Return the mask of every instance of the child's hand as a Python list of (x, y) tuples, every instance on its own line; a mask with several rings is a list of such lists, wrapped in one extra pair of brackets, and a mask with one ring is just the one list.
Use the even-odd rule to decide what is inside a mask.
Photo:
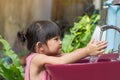
[(88, 54), (89, 55), (97, 55), (103, 53), (105, 48), (107, 47), (107, 42), (105, 41), (101, 41), (91, 40), (87, 46)]

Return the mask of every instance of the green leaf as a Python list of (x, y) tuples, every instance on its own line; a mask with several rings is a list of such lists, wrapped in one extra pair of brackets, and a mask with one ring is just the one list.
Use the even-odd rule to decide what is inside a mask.
[(72, 28), (70, 28), (70, 32), (69, 33), (71, 34), (66, 34), (63, 39), (62, 42), (63, 43), (62, 47), (62, 51), (65, 52), (70, 52), (76, 49), (81, 48), (87, 45), (90, 40), (96, 26), (98, 21), (99, 21), (100, 17), (97, 13), (97, 15), (93, 14), (90, 18), (88, 15), (82, 16), (84, 17), (79, 16), (80, 20), (79, 22), (74, 22), (74, 24)]
[(69, 37), (69, 35), (65, 35), (65, 37), (62, 42), (63, 45), (62, 46), (63, 52), (69, 52), (73, 50), (73, 46), (71, 45), (73, 40), (75, 36), (74, 35), (70, 35)]
[[(0, 60), (0, 75), (6, 80), (24, 80), (24, 70), (20, 63), (19, 57), (18, 56), (12, 49), (8, 42), (0, 36), (0, 42), (2, 43), (3, 47), (3, 48), (4, 49), (0, 50), (2, 55), (3, 53), (5, 56), (1, 59)], [(10, 59), (11, 60), (10, 64), (9, 61), (5, 59), (6, 57)]]
[(4, 79), (7, 80), (24, 80), (22, 76), (19, 75), (21, 75), (21, 71), (20, 70), (15, 67), (17, 66), (12, 65), (11, 64), (9, 68), (1, 64), (0, 65), (0, 75), (3, 76)]

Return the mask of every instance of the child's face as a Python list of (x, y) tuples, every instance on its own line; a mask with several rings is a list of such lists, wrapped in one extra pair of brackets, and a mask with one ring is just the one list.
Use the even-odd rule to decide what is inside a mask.
[(61, 53), (62, 46), (62, 42), (60, 38), (60, 36), (55, 36), (57, 37), (54, 37), (47, 41), (47, 45), (48, 49), (47, 47), (48, 51), (47, 49), (47, 55), (57, 55)]

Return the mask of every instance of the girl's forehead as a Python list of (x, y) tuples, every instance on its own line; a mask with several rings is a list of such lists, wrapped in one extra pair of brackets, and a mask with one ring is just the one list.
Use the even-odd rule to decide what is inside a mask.
[(56, 35), (58, 36), (54, 36), (53, 38), (60, 38), (60, 35)]

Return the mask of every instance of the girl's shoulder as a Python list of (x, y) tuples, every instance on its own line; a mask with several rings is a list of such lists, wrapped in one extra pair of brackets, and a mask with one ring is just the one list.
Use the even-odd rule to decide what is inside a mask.
[(37, 66), (40, 66), (44, 64), (43, 62), (45, 58), (45, 55), (43, 54), (36, 53), (32, 53), (27, 57), (27, 61), (29, 61), (33, 64)]
[(26, 60), (28, 61), (32, 59), (33, 57), (37, 55), (37, 53), (31, 53), (31, 54), (27, 56)]

